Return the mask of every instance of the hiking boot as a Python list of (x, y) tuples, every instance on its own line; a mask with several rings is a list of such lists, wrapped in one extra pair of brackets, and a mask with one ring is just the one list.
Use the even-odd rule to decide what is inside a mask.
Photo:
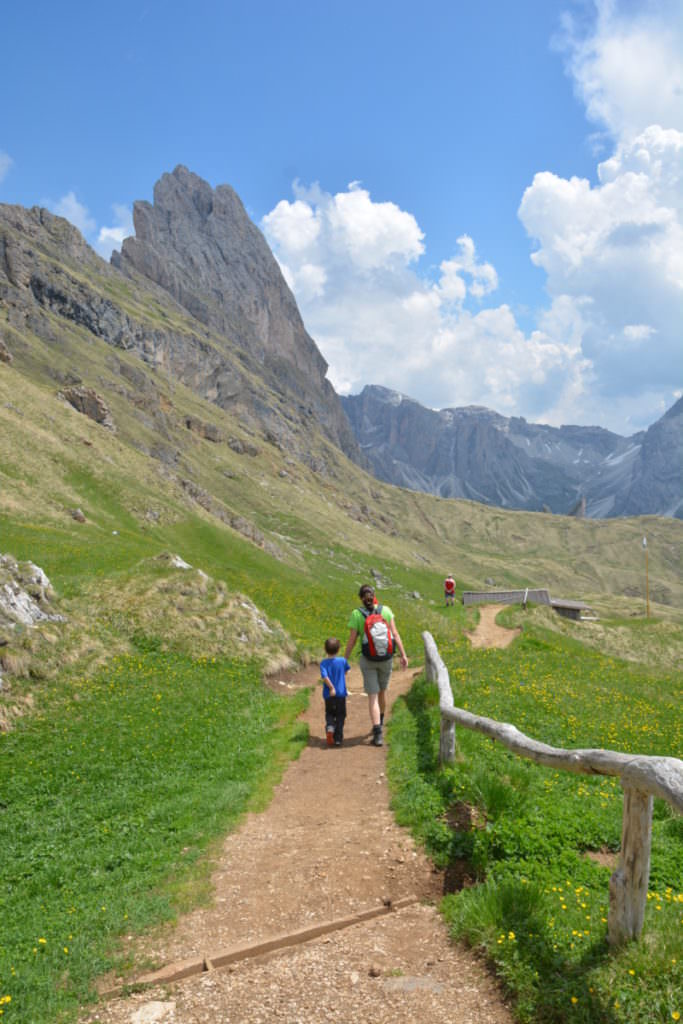
[(326, 735), (327, 746), (332, 747), (334, 744), (334, 732), (332, 729), (328, 729)]
[(383, 745), (382, 730), (381, 726), (373, 726), (373, 730), (372, 745), (379, 747)]

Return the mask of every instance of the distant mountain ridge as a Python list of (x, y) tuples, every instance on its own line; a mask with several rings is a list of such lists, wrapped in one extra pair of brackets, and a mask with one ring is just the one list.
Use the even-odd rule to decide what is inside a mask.
[[(119, 420), (128, 423), (126, 440), (174, 471), (183, 463), (177, 427), (214, 440), (220, 436), (215, 425), (191, 415), (178, 419), (160, 383), (185, 385), (197, 397), (230, 413), (248, 437), (261, 440), (324, 476), (334, 467), (338, 450), (380, 479), (412, 489), (509, 508), (569, 513), (578, 505), (590, 517), (654, 514), (683, 518), (683, 399), (647, 430), (627, 439), (598, 427), (546, 427), (477, 407), (431, 411), (387, 388), (368, 387), (359, 395), (341, 400), (326, 377), (327, 363), (305, 328), (295, 300), (266, 241), (229, 185), (212, 186), (180, 165), (156, 183), (153, 202), (134, 203), (135, 232), (107, 264), (89, 247), (75, 226), (43, 209), (0, 205), (0, 364), (8, 364), (53, 388), (83, 412), (86, 404), (104, 425), (116, 403), (126, 403)], [(105, 342), (106, 360), (95, 358), (94, 340)]]
[(342, 397), (343, 407), (375, 475), (386, 482), (447, 497), (460, 497), (508, 508), (571, 513), (578, 504), (589, 518), (653, 514), (683, 518), (683, 398), (651, 427), (628, 438), (599, 427), (563, 426), (558, 428), (527, 422), (523, 417), (506, 417), (483, 407), (474, 406), (433, 411), (413, 400), (385, 387), (367, 386), (359, 395)]

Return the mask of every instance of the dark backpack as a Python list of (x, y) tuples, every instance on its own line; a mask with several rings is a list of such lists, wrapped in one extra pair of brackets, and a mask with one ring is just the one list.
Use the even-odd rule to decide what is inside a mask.
[(371, 613), (367, 608), (360, 608), (361, 613), (364, 617), (364, 632), (362, 640), (362, 654), (371, 661), (383, 661), (391, 659), (394, 653), (394, 641), (389, 624), (381, 615), (382, 605), (377, 605)]

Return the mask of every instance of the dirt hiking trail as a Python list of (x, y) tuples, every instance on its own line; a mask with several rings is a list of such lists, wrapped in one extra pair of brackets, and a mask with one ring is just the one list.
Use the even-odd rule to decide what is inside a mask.
[[(177, 967), (179, 961), (194, 961), (195, 973), (181, 981), (161, 982), (127, 997), (111, 997), (80, 1018), (83, 1024), (307, 1024), (313, 1020), (344, 1024), (513, 1024), (498, 986), (472, 952), (451, 943), (435, 905), (443, 893), (444, 880), (391, 815), (385, 768), (385, 749), (371, 746), (367, 702), (356, 666), (348, 676), (350, 695), (343, 748), (328, 748), (324, 740), (323, 698), (315, 691), (303, 716), (310, 729), (309, 742), (298, 760), (289, 765), (266, 811), (247, 816), (238, 831), (226, 837), (213, 874), (214, 902), (181, 918), (174, 927), (142, 937), (134, 947), (137, 961)], [(315, 925), (326, 926), (318, 937), (259, 955), (241, 958), (244, 948), (274, 937), (289, 936)], [(415, 669), (393, 672), (387, 707), (411, 688)], [(276, 682), (281, 688), (316, 684), (316, 665), (291, 680)], [(234, 963), (211, 969), (227, 948), (243, 951)], [(358, 920), (367, 910), (379, 916)]]
[(484, 604), (479, 607), (480, 618), (476, 628), (470, 633), (466, 633), (473, 647), (478, 648), (488, 647), (505, 648), (521, 633), (521, 628), (508, 628), (500, 626), (495, 621), (498, 613), (507, 606), (500, 604)]

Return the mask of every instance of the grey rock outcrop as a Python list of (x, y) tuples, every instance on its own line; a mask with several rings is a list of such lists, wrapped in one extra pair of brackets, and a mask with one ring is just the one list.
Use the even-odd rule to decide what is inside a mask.
[(41, 568), (30, 562), (19, 562), (10, 555), (0, 555), (0, 630), (4, 634), (15, 630), (16, 626), (31, 627), (43, 620), (62, 621), (62, 617), (51, 610), (51, 602), (55, 596), (48, 578)]
[(108, 429), (115, 431), (115, 426), (108, 407), (102, 398), (94, 389), (80, 385), (73, 385), (63, 388), (60, 393), (69, 404), (79, 412)]
[(199, 420), (197, 417), (189, 416), (185, 418), (185, 425), (187, 429), (204, 439), (214, 443), (218, 443), (223, 440), (221, 433), (215, 425)]
[(320, 382), (328, 366), (304, 327), (296, 303), (261, 232), (250, 220), (236, 192), (228, 185), (219, 185), (216, 189), (181, 165), (171, 174), (164, 174), (154, 187), (154, 204), (139, 201), (134, 204), (135, 237), (125, 239), (120, 254), (113, 254), (112, 263), (124, 270), (130, 266), (165, 289), (199, 321), (228, 336), (263, 362), (272, 358), (289, 360), (302, 374)]
[(360, 458), (358, 448), (335, 391), (325, 378), (327, 364), (303, 324), (296, 302), (262, 233), (249, 218), (236, 192), (227, 184), (215, 188), (181, 165), (170, 174), (164, 174), (154, 187), (154, 204), (140, 201), (134, 204), (135, 237), (125, 238), (120, 252), (112, 253), (112, 264), (124, 272), (140, 274), (166, 291), (199, 322), (233, 342), (263, 374), (271, 387), (290, 400), (293, 412), (316, 417), (331, 438), (351, 457)]
[(612, 515), (658, 514), (683, 519), (683, 398), (681, 398), (655, 423), (642, 435), (639, 447), (635, 455), (628, 483), (615, 496)]

